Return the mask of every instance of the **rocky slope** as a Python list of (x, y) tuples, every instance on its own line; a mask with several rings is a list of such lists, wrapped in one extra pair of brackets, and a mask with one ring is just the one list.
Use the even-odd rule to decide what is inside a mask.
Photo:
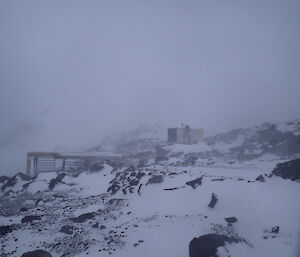
[[(5, 176), (0, 177), (0, 223), (1, 257), (16, 256), (78, 257), (83, 256), (129, 256), (133, 257), (148, 256), (208, 257), (212, 255), (223, 257), (278, 256), (295, 257), (299, 256), (300, 229), (300, 206), (298, 202), (299, 188), (299, 159), (293, 159), (298, 152), (282, 152), (273, 150), (290, 140), (291, 134), (298, 138), (298, 121), (290, 125), (283, 126), (266, 124), (252, 129), (234, 131), (206, 139), (201, 145), (166, 145), (159, 139), (153, 139), (153, 144), (149, 149), (131, 148), (123, 152), (128, 160), (121, 165), (109, 161), (101, 163), (100, 169), (70, 173), (42, 173), (35, 177), (28, 177), (21, 173), (11, 177)], [(262, 152), (254, 158), (241, 158), (234, 148), (243, 147), (245, 156), (251, 145)], [(117, 144), (111, 144), (112, 148), (122, 143), (118, 140)], [(137, 140), (132, 138), (126, 143)], [(136, 161), (136, 165), (130, 165)]]

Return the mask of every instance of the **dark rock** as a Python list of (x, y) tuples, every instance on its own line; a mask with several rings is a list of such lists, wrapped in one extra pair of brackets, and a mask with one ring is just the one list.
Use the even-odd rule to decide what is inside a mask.
[(41, 220), (41, 216), (35, 215), (31, 215), (23, 217), (21, 221), (22, 223), (26, 223), (31, 222), (37, 220)]
[(74, 234), (73, 233), (74, 227), (73, 226), (65, 225), (63, 226), (62, 226), (59, 232), (64, 233), (70, 235)]
[(141, 183), (138, 188), (138, 192), (137, 190), (139, 196), (141, 196), (141, 188), (143, 184)]
[(10, 226), (0, 226), (0, 237), (2, 237), (7, 234), (13, 231), (12, 227)]
[(216, 194), (212, 193), (211, 198), (211, 200), (209, 204), (208, 203), (208, 207), (213, 208), (214, 208), (214, 207), (216, 204), (218, 200), (218, 198)]
[(167, 191), (171, 191), (183, 188), (186, 186), (181, 186), (181, 187), (167, 188), (163, 189)]
[(134, 179), (130, 181), (129, 184), (131, 186), (135, 186), (139, 184), (139, 180), (138, 179)]
[(26, 190), (29, 186), (30, 184), (34, 182), (35, 181), (31, 181), (22, 185), (23, 189), (25, 189)]
[(2, 183), (6, 182), (9, 178), (8, 176), (0, 176), (0, 183)]
[(112, 205), (117, 205), (121, 203), (124, 199), (118, 198), (115, 198), (108, 200), (107, 204)]
[(273, 171), (272, 172), (274, 175), (279, 176), (285, 179), (290, 179), (294, 181), (296, 180), (300, 180), (300, 158), (298, 159), (293, 160), (286, 162), (277, 164), (277, 165)]
[(218, 178), (214, 179), (211, 179), (211, 181), (224, 181), (226, 179), (222, 178)]
[(163, 176), (161, 175), (157, 175), (152, 177), (148, 180), (147, 185), (149, 184), (162, 183), (163, 181)]
[(4, 190), (8, 187), (12, 187), (16, 185), (17, 181), (16, 174), (15, 176), (8, 178), (8, 180), (1, 186), (1, 190), (4, 191), (6, 191)]
[(235, 217), (227, 217), (229, 218), (224, 218), (226, 222), (230, 223), (234, 223), (238, 221), (239, 220)]
[(265, 182), (265, 180), (263, 176), (264, 175), (261, 175), (257, 177), (256, 180), (256, 181)]
[(186, 182), (186, 185), (190, 186), (194, 189), (198, 186), (202, 184), (202, 177), (198, 178), (197, 179)]
[(24, 212), (28, 211), (28, 209), (24, 207), (23, 207), (21, 208), (20, 208), (19, 212)]
[(225, 242), (231, 243), (230, 242), (234, 241), (228, 237), (223, 235), (211, 234), (208, 234), (201, 236), (198, 238), (193, 238), (193, 239), (189, 244), (189, 256), (192, 257), (210, 257), (215, 255), (217, 251), (217, 248), (225, 245)]
[(106, 227), (107, 226), (101, 225), (100, 228), (102, 230), (104, 230)]
[(96, 215), (96, 214), (92, 212), (93, 213), (89, 213), (83, 214), (79, 216), (74, 218), (70, 218), (70, 220), (76, 223), (82, 223), (86, 221), (95, 217)]
[(279, 226), (276, 226), (272, 228), (272, 233), (279, 233), (279, 228), (280, 230)]
[(145, 177), (145, 173), (143, 172), (138, 172), (136, 176), (137, 179), (141, 179), (144, 175)]
[(120, 186), (118, 182), (113, 182), (113, 183), (107, 190), (107, 192), (112, 194), (112, 195), (119, 191), (121, 187)]
[(21, 257), (52, 257), (52, 255), (50, 253), (43, 250), (34, 250), (36, 251), (32, 251), (24, 253)]
[(68, 174), (65, 173), (60, 173), (56, 178), (51, 180), (49, 184), (49, 189), (52, 190), (53, 190), (55, 186), (59, 183), (61, 183), (63, 178)]
[(33, 179), (31, 177), (24, 174), (20, 172), (17, 174), (20, 179), (24, 181), (30, 181)]

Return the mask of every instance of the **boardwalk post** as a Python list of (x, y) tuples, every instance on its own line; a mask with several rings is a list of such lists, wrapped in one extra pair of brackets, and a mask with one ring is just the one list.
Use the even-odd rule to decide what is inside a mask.
[(26, 170), (26, 174), (27, 176), (31, 176), (31, 158), (32, 160), (31, 155), (30, 153), (27, 153), (27, 157)]

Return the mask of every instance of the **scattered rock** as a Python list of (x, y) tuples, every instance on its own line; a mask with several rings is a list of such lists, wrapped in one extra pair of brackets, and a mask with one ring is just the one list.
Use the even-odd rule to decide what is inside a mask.
[(185, 187), (186, 186), (181, 186), (181, 187), (167, 188), (163, 190), (170, 191), (180, 189)]
[(60, 173), (56, 178), (51, 180), (49, 184), (49, 189), (52, 190), (53, 190), (55, 186), (59, 183), (61, 183), (63, 178), (68, 174), (65, 173)]
[(59, 232), (64, 233), (70, 235), (74, 234), (73, 233), (74, 227), (69, 225), (65, 225), (63, 226), (62, 226)]
[(112, 195), (119, 191), (121, 187), (119, 184), (119, 182), (115, 182), (117, 181), (113, 182), (113, 183), (107, 190), (107, 192), (112, 194)]
[(228, 237), (223, 235), (211, 234), (208, 234), (201, 236), (198, 238), (193, 238), (191, 242), (189, 244), (189, 256), (192, 257), (210, 257), (215, 255), (217, 251), (217, 248), (225, 245), (225, 242), (231, 243), (230, 242), (234, 241)]
[(29, 185), (33, 183), (35, 181), (31, 181), (22, 185), (22, 188), (26, 190), (29, 186)]
[(218, 178), (214, 179), (211, 179), (211, 181), (224, 181), (226, 179), (222, 178)]
[(227, 217), (229, 218), (224, 218), (226, 222), (231, 223), (229, 224), (237, 222), (239, 220), (235, 217)]
[(256, 181), (265, 182), (265, 180), (263, 176), (264, 175), (259, 175), (256, 179)]
[(279, 176), (285, 179), (291, 179), (292, 181), (299, 180), (300, 180), (300, 158), (298, 159), (293, 160), (286, 162), (277, 164), (275, 168), (272, 172), (274, 175)]
[(2, 237), (7, 234), (13, 231), (12, 227), (10, 226), (0, 226), (0, 237)]
[(273, 232), (271, 233), (279, 233), (279, 231), (280, 227), (278, 226), (274, 226), (276, 227), (273, 227), (271, 231)]
[(149, 184), (162, 183), (163, 181), (163, 176), (161, 175), (157, 175), (152, 177), (148, 180), (147, 185)]
[(28, 215), (30, 216), (26, 216), (22, 218), (21, 222), (24, 223), (28, 223), (37, 220), (41, 220), (41, 216), (35, 215)]
[(4, 191), (6, 191), (4, 190), (8, 187), (12, 187), (15, 186), (17, 182), (17, 178), (16, 177), (17, 175), (14, 176), (9, 178), (8, 179), (1, 187), (1, 190)]
[(120, 190), (125, 194), (134, 192), (134, 188), (140, 184), (140, 179), (146, 174), (137, 170), (134, 166), (130, 166), (130, 167), (126, 169), (121, 172), (117, 172), (114, 179), (110, 181), (111, 186), (107, 189), (107, 192), (112, 194), (112, 195), (116, 193)]
[(208, 207), (213, 208), (214, 208), (214, 207), (216, 204), (218, 200), (218, 198), (216, 194), (214, 193), (212, 193), (211, 198), (211, 200), (209, 204), (208, 203)]
[(33, 179), (31, 177), (24, 174), (20, 172), (16, 175), (22, 180), (25, 181), (30, 181)]
[(43, 250), (34, 250), (36, 251), (32, 251), (24, 253), (21, 257), (52, 257), (52, 255), (50, 253)]
[(186, 185), (188, 185), (192, 187), (194, 189), (198, 186), (202, 184), (202, 178), (204, 177), (199, 177), (201, 178), (197, 178), (197, 179), (186, 182)]
[(8, 176), (0, 176), (0, 183), (2, 183), (6, 182), (9, 178)]

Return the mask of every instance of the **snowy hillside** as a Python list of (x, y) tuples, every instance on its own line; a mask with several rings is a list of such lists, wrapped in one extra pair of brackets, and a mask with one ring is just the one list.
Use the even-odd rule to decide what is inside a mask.
[[(153, 143), (150, 148), (129, 147), (127, 151), (123, 151), (126, 161), (121, 164), (110, 161), (102, 162), (98, 170), (67, 173), (42, 173), (32, 178), (21, 173), (8, 177), (4, 176), (0, 177), (0, 223), (1, 257), (13, 256), (76, 257), (82, 256), (181, 257), (208, 257), (212, 255), (222, 257), (266, 257), (298, 257), (300, 252), (300, 207), (298, 198), (300, 191), (300, 159), (290, 162), (298, 152), (286, 152), (274, 151), (293, 138), (297, 139), (299, 120), (297, 123), (281, 125), (266, 124), (252, 129), (240, 129), (205, 139), (203, 143), (196, 145), (166, 145), (160, 138), (131, 137), (125, 142), (119, 139), (110, 141), (111, 148), (147, 139)], [(129, 164), (137, 160), (137, 165), (133, 166)], [(257, 155), (253, 156), (253, 151), (257, 151)], [(252, 158), (244, 158), (250, 154)], [(243, 159), (240, 154), (243, 149)]]
[(294, 158), (300, 156), (300, 120), (296, 120), (290, 122), (273, 124), (271, 123), (265, 123), (259, 126), (253, 128), (243, 129), (237, 129), (210, 137), (205, 138), (204, 142), (194, 145), (180, 145), (176, 144), (165, 147), (166, 150), (170, 151), (169, 157), (179, 156), (186, 159), (191, 158), (197, 159), (206, 158), (238, 161), (251, 160), (271, 155), (290, 158)]

